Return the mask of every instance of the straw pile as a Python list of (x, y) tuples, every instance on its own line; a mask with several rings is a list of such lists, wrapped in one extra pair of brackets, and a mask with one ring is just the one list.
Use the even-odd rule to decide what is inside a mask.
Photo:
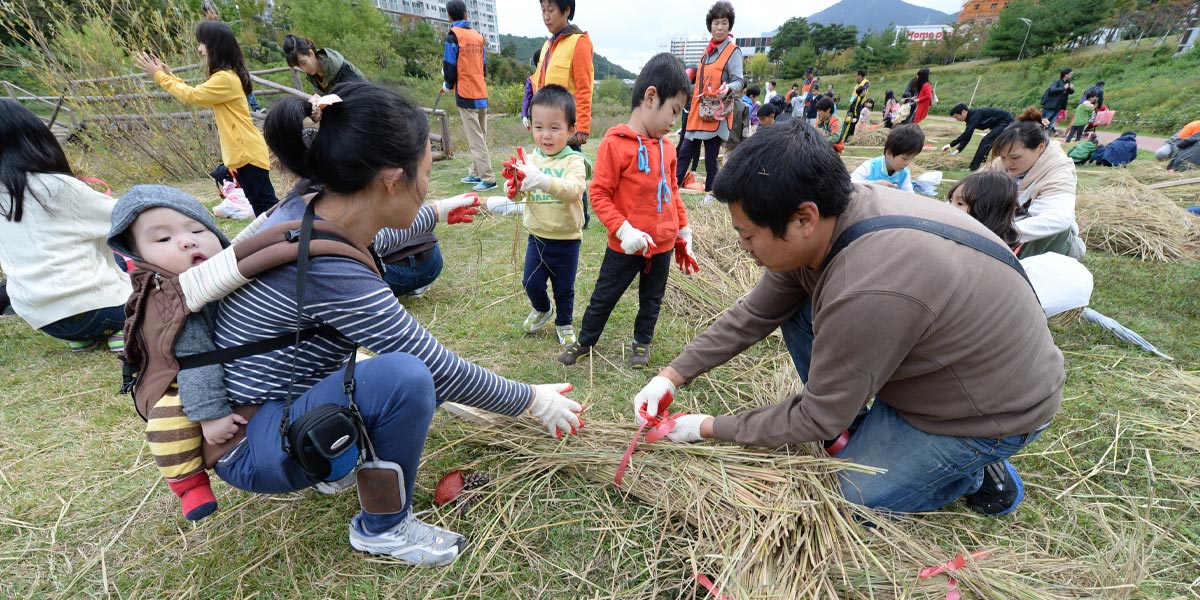
[(689, 209), (689, 225), (694, 231), (694, 249), (701, 270), (689, 277), (673, 272), (668, 289), (669, 305), (679, 307), (678, 312), (689, 315), (697, 324), (707, 325), (753, 287), (761, 276), (761, 270), (744, 250), (740, 249), (728, 210), (723, 204), (711, 203)]
[(961, 154), (953, 155), (950, 151), (942, 152), (936, 148), (925, 150), (914, 159), (914, 164), (927, 171), (967, 171), (970, 165), (971, 155)]
[(1114, 254), (1132, 256), (1145, 260), (1164, 262), (1176, 262), (1192, 259), (1185, 246), (1196, 234), (1196, 223), (1191, 215), (1158, 192), (1149, 188), (1122, 169), (1114, 169), (1097, 188), (1085, 187), (1079, 189), (1076, 211), (1081, 227), (1081, 234), (1089, 248), (1100, 249)]
[(856, 129), (852, 137), (846, 143), (846, 147), (861, 146), (883, 147), (890, 130), (882, 128), (872, 130), (864, 127)]

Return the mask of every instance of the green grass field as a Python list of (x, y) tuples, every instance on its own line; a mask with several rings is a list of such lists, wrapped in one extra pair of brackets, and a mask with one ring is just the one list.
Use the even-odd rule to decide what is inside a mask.
[[(412, 569), (353, 554), (346, 541), (346, 523), (358, 508), (354, 495), (324, 496), (308, 491), (280, 496), (253, 496), (215, 482), (220, 512), (194, 526), (181, 518), (177, 501), (162, 482), (143, 443), (143, 427), (126, 396), (119, 395), (120, 369), (115, 356), (98, 351), (75, 355), (13, 316), (0, 318), (0, 571), (0, 598), (698, 598), (688, 564), (657, 554), (664, 537), (685, 545), (694, 532), (610, 485), (600, 485), (572, 471), (569, 464), (551, 470), (491, 445), (479, 429), (439, 411), (429, 436), (414, 503), (416, 510), (430, 510), (432, 489), (440, 474), (455, 468), (487, 471), (499, 477), (465, 517), (446, 506), (422, 517), (470, 536), (473, 546), (454, 566), (443, 570)], [(1173, 365), (1120, 342), (1097, 327), (1078, 322), (1052, 328), (1067, 359), (1066, 401), (1049, 430), (1016, 460), (1028, 487), (1028, 499), (1013, 516), (995, 520), (977, 518), (962, 505), (905, 521), (908, 532), (937, 554), (992, 547), (998, 565), (964, 578), (968, 598), (1000, 597), (988, 580), (1018, 580), (1039, 593), (1020, 597), (1191, 598), (1200, 593), (1200, 387), (1183, 388), (1180, 381), (1196, 382), (1200, 351), (1200, 270), (1195, 263), (1161, 264), (1092, 252), (1083, 261), (1096, 277), (1092, 306), (1139, 332), (1177, 360)], [(629, 294), (616, 309), (593, 358), (571, 369), (554, 362), (559, 348), (551, 330), (528, 336), (519, 327), (530, 307), (519, 284), (525, 237), (515, 219), (482, 214), (473, 224), (438, 227), (447, 268), (425, 297), (404, 303), (450, 349), (503, 375), (532, 383), (570, 381), (591, 422), (629, 422), (629, 400), (654, 372), (633, 370), (625, 362), (637, 297)], [(684, 390), (675, 406), (718, 412), (760, 399), (742, 397), (776, 378), (774, 370), (720, 368)], [(660, 316), (651, 367), (663, 367), (700, 329), (708, 316), (669, 302)], [(576, 315), (580, 317), (592, 292), (605, 242), (604, 226), (594, 220), (584, 237), (577, 287)], [(918, 563), (892, 575), (905, 583), (900, 589), (848, 588), (842, 597), (943, 598), (944, 580), (917, 581)], [(461, 193), (468, 160), (461, 150), (456, 159), (434, 164), (431, 198)], [(492, 121), (493, 165), (497, 168), (523, 133), (516, 118)], [(749, 352), (769, 364), (783, 353), (781, 342), (770, 339)], [(211, 203), (216, 197), (209, 181), (176, 182)], [(597, 133), (622, 118), (622, 109), (599, 110)], [(952, 126), (930, 127), (930, 144), (945, 144)], [(848, 148), (847, 163), (880, 151)], [(1150, 159), (1134, 165), (1139, 174), (1163, 168)], [(684, 196), (694, 211), (721, 209), (693, 206), (699, 196)]]

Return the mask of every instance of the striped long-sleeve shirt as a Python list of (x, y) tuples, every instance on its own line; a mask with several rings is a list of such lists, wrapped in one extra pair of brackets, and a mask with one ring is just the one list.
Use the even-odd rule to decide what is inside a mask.
[[(253, 404), (285, 399), (295, 352), (297, 359), (295, 391), (297, 396), (345, 365), (356, 343), (377, 353), (407, 352), (422, 360), (432, 373), (438, 403), (449, 400), (506, 415), (517, 415), (527, 408), (533, 395), (530, 386), (506, 379), (463, 359), (444, 347), (401, 306), (381, 278), (357, 261), (338, 257), (317, 256), (310, 261), (301, 328), (327, 324), (338, 330), (335, 336), (317, 335), (301, 343), (297, 351), (294, 346), (225, 363), (225, 383), (232, 404)], [(270, 338), (296, 331), (296, 265), (290, 264), (267, 272), (221, 301), (216, 329), (217, 347), (224, 348)], [(384, 229), (375, 237), (376, 250), (383, 253), (416, 234), (432, 230), (437, 215), (430, 205), (422, 207), (412, 227), (406, 230)], [(305, 204), (294, 197), (276, 210), (265, 226), (301, 218)]]

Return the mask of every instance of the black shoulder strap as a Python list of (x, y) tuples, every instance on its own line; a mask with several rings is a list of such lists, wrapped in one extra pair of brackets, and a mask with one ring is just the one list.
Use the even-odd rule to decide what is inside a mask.
[(836, 256), (850, 244), (864, 235), (882, 230), (899, 228), (914, 229), (931, 233), (969, 247), (988, 255), (1008, 265), (1018, 272), (1032, 288), (1032, 284), (1020, 263), (1011, 250), (979, 234), (957, 227), (928, 219), (902, 215), (887, 215), (863, 220), (852, 225), (842, 232), (831, 248), (823, 264), (822, 269), (831, 263)]
[[(296, 343), (297, 339), (293, 333), (282, 334), (282, 335), (241, 345), (219, 349), (187, 356), (177, 357), (177, 361), (180, 371), (214, 364), (231, 362), (243, 358), (266, 353), (284, 348)], [(308, 328), (299, 331), (299, 340), (304, 341), (318, 335), (331, 335), (336, 333), (336, 329), (328, 325)]]

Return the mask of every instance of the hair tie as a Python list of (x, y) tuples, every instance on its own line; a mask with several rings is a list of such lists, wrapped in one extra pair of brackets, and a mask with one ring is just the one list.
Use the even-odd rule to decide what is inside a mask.
[(308, 101), (311, 107), (311, 118), (314, 123), (320, 123), (322, 115), (322, 109), (343, 101), (338, 95), (332, 94), (321, 96), (313, 94)]

